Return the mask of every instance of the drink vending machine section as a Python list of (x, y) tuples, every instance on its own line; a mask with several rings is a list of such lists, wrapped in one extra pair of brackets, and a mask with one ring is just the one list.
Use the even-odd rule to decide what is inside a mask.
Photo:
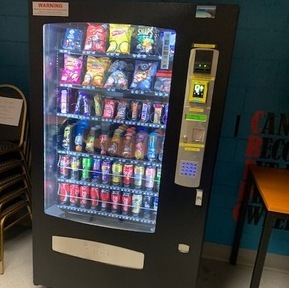
[[(188, 68), (187, 80), (181, 127), (179, 142), (175, 180), (176, 184), (187, 187), (199, 187), (206, 141), (207, 132), (212, 102), (215, 79), (217, 68), (219, 52), (215, 49), (215, 45), (206, 45), (196, 44), (191, 51)], [(202, 191), (198, 190), (197, 192), (196, 205), (201, 205)]]
[(94, 23), (57, 23), (44, 25), (44, 60), (45, 142), (45, 182), (45, 213), (53, 216), (100, 226), (151, 233), (155, 231), (161, 175), (163, 151), (168, 113), (171, 78), (176, 32), (154, 27), (120, 24)]

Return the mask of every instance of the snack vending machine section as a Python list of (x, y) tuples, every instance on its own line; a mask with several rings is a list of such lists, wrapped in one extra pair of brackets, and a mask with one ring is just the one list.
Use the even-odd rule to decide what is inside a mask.
[(176, 33), (172, 30), (162, 29), (154, 27), (120, 24), (96, 23), (57, 23), (44, 25), (44, 66), (45, 136), (45, 183), (45, 213), (54, 216), (74, 221), (112, 228), (153, 233), (155, 229), (162, 167), (162, 159), (168, 113), (171, 77)]
[[(212, 102), (215, 79), (217, 68), (219, 52), (215, 49), (215, 45), (205, 45), (195, 44), (191, 50), (188, 68), (187, 80), (181, 127), (175, 177), (175, 183), (181, 186), (190, 187), (199, 187), (200, 183), (202, 168), (204, 154), (206, 143), (206, 138)], [(197, 195), (197, 197), (202, 195)]]

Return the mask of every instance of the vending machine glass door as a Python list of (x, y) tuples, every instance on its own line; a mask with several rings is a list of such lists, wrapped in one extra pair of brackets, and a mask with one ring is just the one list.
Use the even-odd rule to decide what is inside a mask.
[(45, 182), (44, 197), (44, 209), (46, 214), (64, 219), (111, 228), (153, 233), (156, 228), (159, 195), (162, 172), (163, 149), (165, 141), (176, 34), (174, 30), (138, 25), (103, 23), (55, 23), (43, 25), (44, 103)]

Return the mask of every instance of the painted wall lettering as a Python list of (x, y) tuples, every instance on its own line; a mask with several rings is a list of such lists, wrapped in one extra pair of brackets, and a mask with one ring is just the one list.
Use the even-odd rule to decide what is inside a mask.
[[(279, 113), (260, 111), (256, 111), (252, 116), (250, 125), (251, 131), (251, 135), (249, 135), (247, 142), (247, 146), (245, 154), (245, 166), (242, 180), (240, 187), (236, 205), (233, 210), (233, 216), (235, 220), (237, 220), (241, 203), (245, 189), (245, 184), (247, 179), (248, 167), (251, 164), (255, 164), (267, 167), (274, 167), (282, 169), (289, 169), (289, 115), (283, 113)], [(263, 216), (263, 208), (259, 200), (251, 197), (247, 215), (247, 224), (262, 225)], [(278, 220), (275, 224), (275, 229), (289, 230), (289, 221)]]

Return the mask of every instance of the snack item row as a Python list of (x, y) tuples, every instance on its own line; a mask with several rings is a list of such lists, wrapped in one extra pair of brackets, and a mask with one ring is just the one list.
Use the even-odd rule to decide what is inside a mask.
[(136, 99), (132, 100), (124, 98), (120, 99), (117, 99), (105, 97), (100, 93), (88, 93), (85, 91), (78, 91), (76, 94), (74, 90), (64, 88), (59, 90), (58, 103), (58, 112), (65, 114), (73, 114), (96, 117), (101, 117), (107, 119), (127, 120), (138, 121), (144, 123), (166, 124), (168, 115), (168, 103), (157, 102), (148, 100), (140, 100)]
[(132, 89), (147, 91), (156, 90), (154, 91), (170, 92), (171, 72), (158, 70), (159, 63), (155, 61), (145, 61), (139, 60), (132, 62), (117, 59), (113, 61), (108, 57), (100, 57), (64, 54), (63, 67), (61, 70), (60, 83), (65, 84), (80, 84), (86, 86), (92, 86), (110, 89), (112, 88), (121, 90)]
[(164, 139), (164, 130), (160, 129), (153, 130), (143, 129), (145, 128), (137, 129), (134, 127), (129, 127), (126, 125), (101, 127), (100, 125), (90, 126), (86, 120), (79, 120), (77, 123), (66, 125), (61, 133), (60, 137), (62, 138), (60, 150), (82, 152), (101, 155), (117, 156), (121, 158), (154, 161), (158, 160), (162, 162)]
[(81, 51), (91, 51), (99, 53), (119, 53), (123, 54), (136, 53), (151, 55), (161, 55), (164, 41), (164, 33), (170, 33), (170, 53), (174, 54), (175, 36), (175, 32), (171, 30), (158, 29), (154, 27), (140, 25), (120, 24), (94, 23), (88, 23), (83, 27), (72, 27), (66, 28), (63, 41), (62, 42), (62, 48), (70, 50)]

